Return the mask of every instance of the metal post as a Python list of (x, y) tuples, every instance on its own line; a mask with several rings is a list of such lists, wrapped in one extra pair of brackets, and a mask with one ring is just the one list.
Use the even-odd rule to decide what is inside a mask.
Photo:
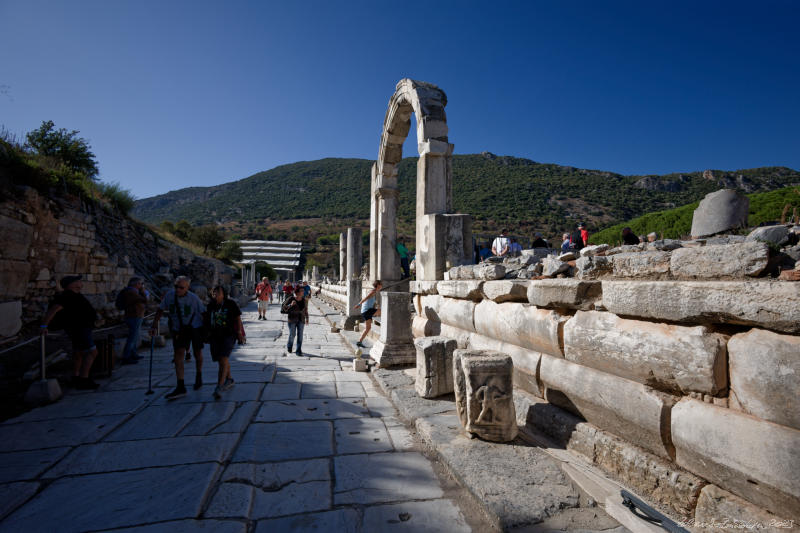
[(45, 340), (46, 335), (40, 335), (41, 341), (41, 380), (46, 382), (46, 338)]

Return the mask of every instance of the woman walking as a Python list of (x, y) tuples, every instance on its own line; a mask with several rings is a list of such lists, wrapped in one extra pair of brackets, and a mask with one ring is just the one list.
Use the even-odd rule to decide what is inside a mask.
[(361, 314), (362, 318), (365, 322), (365, 330), (356, 345), (357, 347), (364, 348), (363, 341), (371, 329), (373, 316), (380, 316), (380, 310), (376, 308), (376, 296), (381, 289), (382, 285), (380, 280), (376, 280), (373, 284), (373, 290), (357, 304), (353, 306), (355, 308), (361, 305)]
[(220, 400), (222, 391), (231, 389), (235, 383), (231, 376), (229, 357), (234, 347), (236, 340), (241, 344), (245, 343), (241, 318), (241, 312), (237, 304), (231, 299), (227, 297), (227, 293), (224, 287), (217, 285), (212, 292), (212, 297), (206, 311), (206, 326), (209, 337), (209, 346), (212, 360), (218, 363), (218, 382), (213, 393), (214, 399)]
[(301, 285), (295, 290), (294, 295), (287, 298), (282, 305), (281, 312), (287, 315), (287, 322), (289, 330), (289, 335), (287, 345), (287, 352), (291, 355), (295, 335), (297, 338), (297, 345), (296, 356), (303, 356), (302, 343), (304, 326), (309, 323), (308, 302), (305, 298), (305, 292)]

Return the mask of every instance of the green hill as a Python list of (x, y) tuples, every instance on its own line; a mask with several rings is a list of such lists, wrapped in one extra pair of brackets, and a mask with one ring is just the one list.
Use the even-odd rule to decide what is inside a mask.
[[(690, 234), (693, 212), (697, 208), (699, 201), (673, 209), (649, 213), (631, 220), (614, 225), (590, 236), (590, 244), (611, 243), (618, 243), (621, 239), (621, 232), (623, 227), (629, 226), (636, 235), (645, 235), (651, 232), (656, 232), (665, 238), (680, 238)], [(762, 223), (780, 220), (785, 206), (789, 205), (794, 209), (800, 210), (800, 187), (788, 187), (777, 190), (749, 195), (750, 200), (748, 226), (757, 226)], [(786, 219), (794, 212), (790, 210)]]
[[(475, 232), (496, 231), (500, 225), (510, 226), (515, 234), (526, 235), (539, 230), (550, 238), (584, 220), (592, 230), (655, 211), (668, 209), (702, 199), (705, 194), (724, 187), (749, 193), (766, 191), (800, 183), (800, 172), (784, 167), (771, 167), (731, 171), (711, 171), (664, 175), (628, 176), (602, 171), (539, 163), (527, 159), (485, 153), (453, 156), (453, 190), (455, 211), (473, 215)], [(280, 166), (234, 182), (212, 187), (192, 187), (137, 201), (132, 215), (149, 223), (186, 220), (195, 225), (210, 223), (223, 224), (232, 232), (248, 238), (280, 233), (271, 228), (282, 221), (295, 220), (294, 225), (281, 227), (282, 235), (316, 239), (325, 231), (335, 231), (344, 224), (366, 226), (369, 218), (370, 160), (329, 158)], [(405, 158), (399, 166), (400, 206), (400, 234), (414, 232), (416, 158)], [(317, 219), (315, 232), (298, 233), (299, 228), (306, 228), (301, 219)]]

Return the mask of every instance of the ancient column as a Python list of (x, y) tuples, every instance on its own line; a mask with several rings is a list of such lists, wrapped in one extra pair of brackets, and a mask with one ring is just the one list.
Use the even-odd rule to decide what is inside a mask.
[(347, 277), (347, 233), (343, 231), (340, 235), (339, 267), (339, 280), (344, 281)]
[(344, 325), (345, 329), (351, 329), (360, 316), (360, 307), (355, 307), (361, 299), (362, 283), (360, 278), (362, 263), (362, 231), (358, 228), (348, 228), (347, 233), (347, 240), (346, 281), (347, 285), (346, 302), (347, 308), (344, 313), (346, 317)]
[(311, 280), (316, 284), (319, 280), (319, 267), (315, 265), (312, 267), (311, 276)]
[(370, 212), (370, 234), (369, 263), (369, 277), (370, 281), (374, 281), (378, 279), (377, 261), (378, 253), (378, 212), (377, 181), (377, 163), (373, 163), (371, 170)]
[(386, 367), (416, 363), (416, 353), (411, 330), (411, 314), (409, 310), (411, 303), (411, 294), (407, 292), (385, 292), (381, 292), (380, 338), (371, 348), (370, 355), (381, 367)]
[(401, 272), (398, 255), (396, 249), (396, 218), (398, 199), (398, 189), (386, 187), (378, 189), (377, 193), (378, 197), (378, 254), (377, 267), (378, 279), (385, 283), (400, 280)]

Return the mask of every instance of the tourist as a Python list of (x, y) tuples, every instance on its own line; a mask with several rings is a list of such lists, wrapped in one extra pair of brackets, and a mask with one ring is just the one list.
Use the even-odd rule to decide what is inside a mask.
[(304, 291), (304, 296), (307, 300), (310, 298), (311, 292), (311, 287), (309, 286), (307, 281), (303, 281), (302, 283), (302, 287)]
[(129, 281), (128, 286), (122, 290), (118, 296), (122, 309), (124, 309), (124, 319), (129, 331), (125, 347), (124, 348), (121, 360), (121, 364), (132, 364), (137, 363), (140, 358), (135, 352), (140, 341), (140, 331), (141, 325), (144, 319), (145, 309), (148, 298), (148, 294), (144, 287), (143, 280), (138, 277), (132, 277)]
[[(574, 251), (578, 251), (585, 246), (585, 242), (583, 236), (583, 232), (585, 231), (585, 227), (581, 222), (577, 227), (572, 233), (570, 239), (571, 243), (571, 247)], [(588, 232), (587, 235), (588, 238)]]
[(512, 238), (509, 247), (509, 256), (514, 257), (521, 255), (522, 247), (518, 242), (516, 238)]
[(640, 244), (640, 240), (632, 231), (630, 227), (624, 227), (622, 230), (622, 238), (623, 244), (628, 245), (636, 245)]
[(202, 386), (203, 315), (206, 309), (204, 305), (197, 295), (189, 291), (190, 281), (187, 276), (180, 276), (175, 279), (174, 289), (168, 290), (161, 302), (154, 318), (150, 334), (155, 335), (157, 331), (157, 325), (164, 312), (168, 313), (174, 353), (174, 360), (177, 382), (176, 388), (165, 396), (169, 401), (185, 396), (187, 392), (184, 382), (184, 356), (192, 349), (195, 357), (196, 375), (194, 386), (194, 390), (199, 390)]
[(480, 261), (485, 261), (487, 258), (491, 256), (491, 251), (488, 246), (488, 243), (485, 242), (481, 244), (481, 247), (479, 251), (479, 255)]
[(531, 248), (549, 248), (549, 245), (540, 232), (535, 232), (534, 236), (535, 238), (532, 243)]
[(294, 288), (291, 282), (287, 279), (286, 279), (282, 289), (283, 297), (283, 302), (287, 302), (286, 301), (292, 294), (294, 290)]
[(382, 287), (382, 284), (380, 280), (376, 280), (373, 284), (373, 289), (360, 302), (353, 306), (355, 308), (361, 305), (361, 316), (365, 323), (365, 329), (356, 345), (361, 348), (364, 347), (363, 342), (371, 328), (373, 317), (380, 316), (380, 309), (376, 309), (376, 297)]
[(409, 260), (409, 256), (410, 252), (405, 246), (402, 240), (399, 240), (396, 245), (396, 248), (400, 258), (400, 262), (402, 271), (401, 279), (405, 279), (410, 277)]
[(263, 277), (261, 282), (256, 286), (255, 293), (257, 298), (258, 320), (266, 320), (266, 314), (272, 295), (272, 287), (267, 277)]
[(570, 251), (571, 249), (571, 241), (570, 234), (565, 232), (562, 236), (562, 240), (561, 249), (562, 253), (566, 253)]
[[(241, 311), (236, 303), (231, 299), (227, 297), (227, 292), (223, 286), (219, 285), (212, 290), (212, 297), (205, 314), (205, 323), (211, 357), (213, 361), (218, 363), (218, 381), (213, 393), (214, 399), (220, 400), (222, 391), (228, 390), (234, 386), (234, 381), (231, 375), (229, 358), (237, 339), (241, 345), (246, 343), (243, 331), (243, 326), (241, 322)], [(268, 285), (268, 279), (264, 278)]]
[(581, 238), (584, 247), (589, 245), (588, 238), (589, 240), (589, 234), (585, 224), (581, 223), (578, 227), (579, 227), (581, 236)]
[(289, 335), (287, 343), (287, 352), (291, 354), (294, 341), (296, 335), (297, 341), (297, 346), (296, 355), (303, 356), (302, 343), (304, 326), (309, 323), (308, 302), (305, 298), (305, 292), (303, 288), (299, 287), (295, 291), (293, 296), (289, 295), (282, 305), (281, 312), (287, 315), (287, 323), (289, 331)]
[(653, 242), (657, 240), (658, 236), (656, 232), (652, 232), (647, 235), (647, 241), (649, 242)]
[(510, 246), (510, 242), (507, 236), (508, 230), (506, 229), (502, 229), (499, 237), (495, 238), (492, 245), (492, 253), (494, 256), (503, 257), (507, 255), (509, 251)]
[(75, 276), (66, 276), (59, 281), (63, 291), (57, 294), (42, 320), (40, 328), (41, 335), (47, 335), (49, 325), (58, 313), (58, 321), (65, 331), (71, 342), (73, 350), (72, 363), (72, 385), (78, 390), (95, 390), (100, 386), (88, 376), (93, 362), (97, 354), (97, 349), (92, 337), (92, 331), (96, 317), (96, 311), (86, 297), (81, 294), (82, 286), (82, 275)]

